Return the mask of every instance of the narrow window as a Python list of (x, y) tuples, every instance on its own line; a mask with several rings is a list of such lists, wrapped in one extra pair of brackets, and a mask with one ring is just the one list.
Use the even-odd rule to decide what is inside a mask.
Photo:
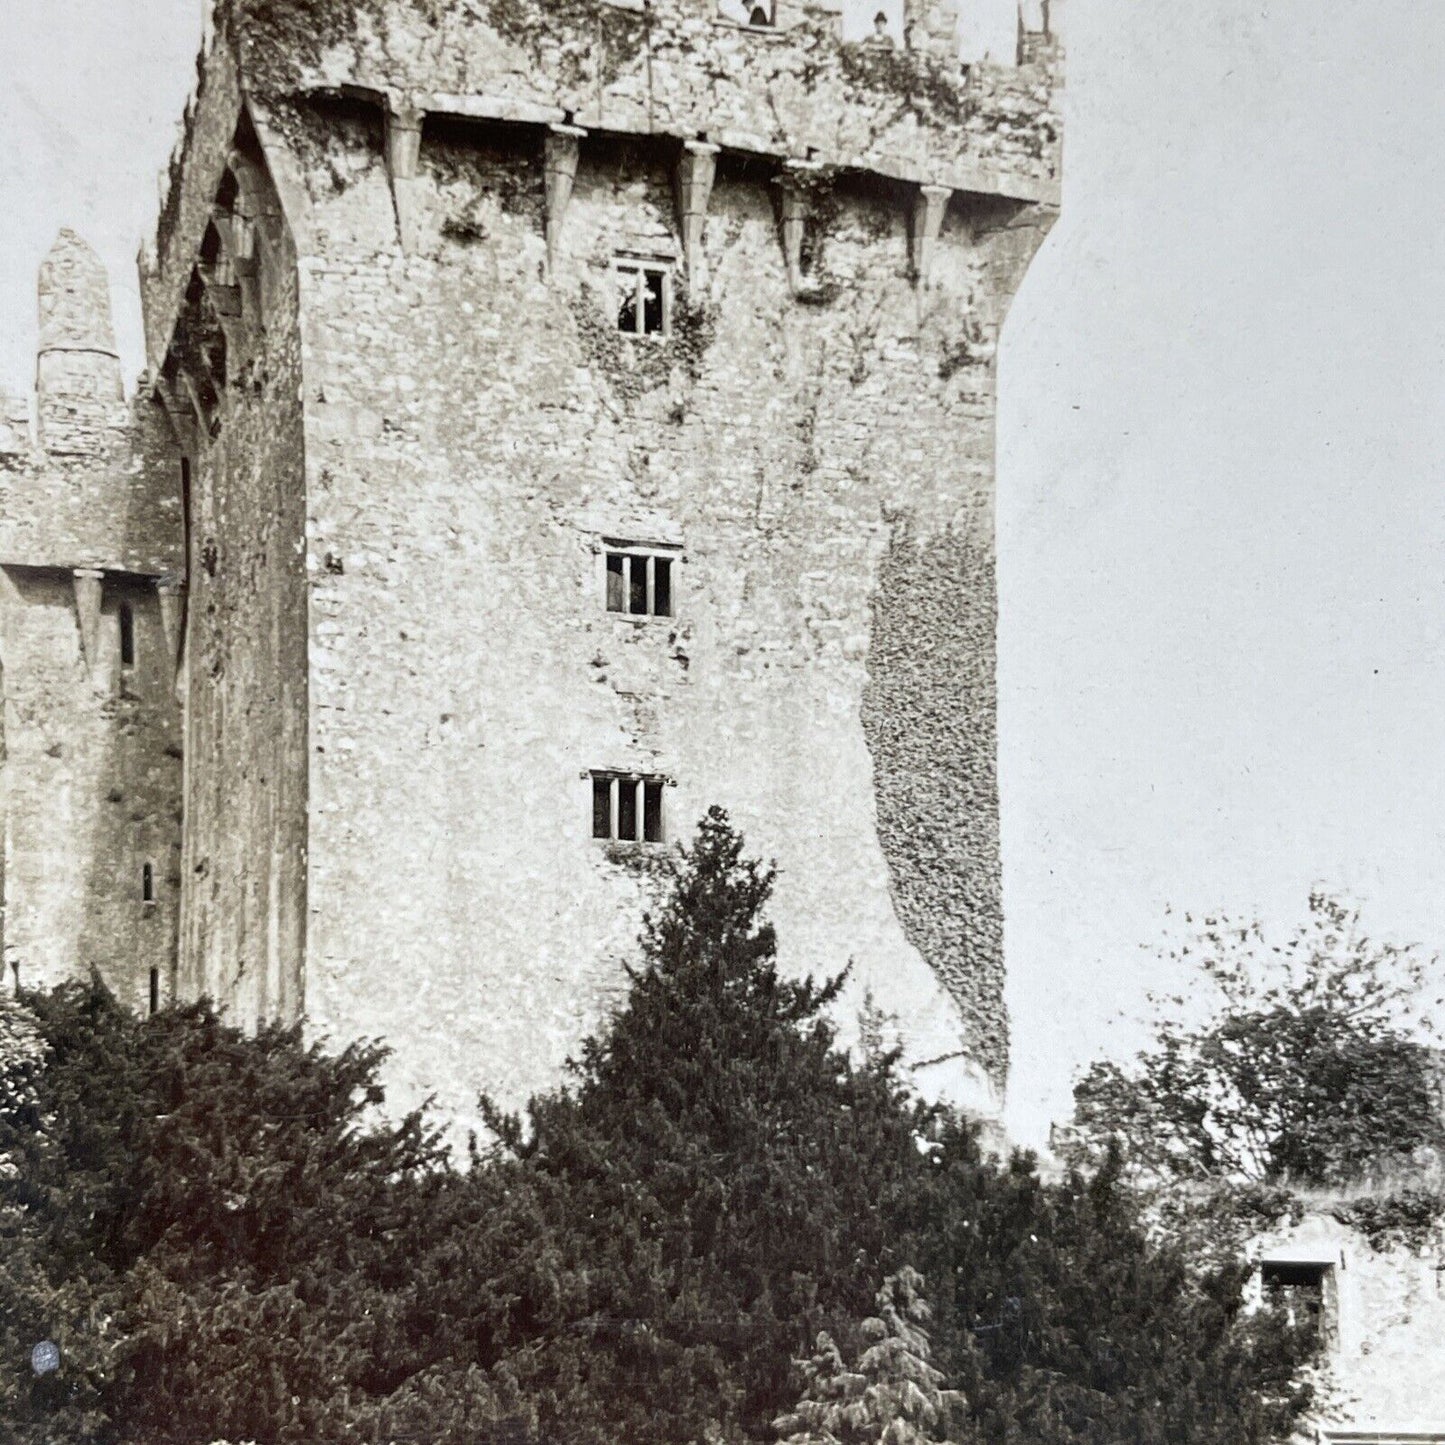
[(643, 309), (642, 332), (651, 335), (661, 335), (664, 330), (664, 272), (657, 270), (644, 269), (642, 273), (642, 289)]
[(634, 615), (645, 615), (649, 614), (648, 599), (648, 585), (647, 578), (649, 558), (640, 554), (629, 557), (629, 612)]
[(612, 816), (612, 803), (615, 780), (609, 776), (595, 775), (593, 779), (593, 837), (599, 839), (609, 839), (614, 836)]
[(618, 328), (623, 334), (665, 336), (670, 328), (671, 291), (669, 267), (662, 265), (649, 265), (641, 262), (621, 261), (616, 265), (620, 292)]
[(148, 862), (143, 865), (142, 880), (142, 895), (144, 903), (155, 903), (155, 898), (153, 865)]
[(644, 841), (652, 843), (663, 841), (662, 820), (662, 783), (658, 780), (645, 780), (643, 784), (644, 804)]
[(617, 825), (617, 838), (622, 841), (637, 841), (639, 837), (637, 797), (640, 785), (636, 780), (629, 778), (619, 778), (615, 784), (618, 794)]
[(624, 842), (662, 843), (665, 839), (663, 808), (663, 779), (658, 777), (595, 772), (592, 776), (593, 838)]
[(671, 559), (663, 557), (653, 558), (654, 572), (653, 612), (657, 616), (668, 617), (672, 616), (671, 593)]
[(133, 666), (135, 662), (135, 635), (133, 611), (129, 604), (123, 602), (118, 609), (118, 619), (120, 643), (120, 655), (121, 665), (127, 667)]
[(609, 611), (622, 612), (626, 610), (626, 592), (624, 578), (625, 555), (618, 553), (607, 553), (606, 603)]
[(159, 968), (153, 967), (149, 971), (149, 1012), (153, 1015), (158, 1012), (160, 999), (159, 974)]

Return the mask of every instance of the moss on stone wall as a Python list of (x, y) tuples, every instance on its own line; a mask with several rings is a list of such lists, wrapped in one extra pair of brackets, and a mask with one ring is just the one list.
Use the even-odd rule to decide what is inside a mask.
[(896, 98), (908, 109), (922, 117), (938, 119), (957, 124), (967, 120), (975, 108), (967, 83), (967, 72), (956, 66), (949, 68), (932, 55), (873, 44), (854, 44), (842, 45), (838, 53), (844, 78), (855, 88)]
[(882, 562), (872, 606), (872, 632), (861, 719), (873, 764), (879, 835), (888, 865), (894, 904), (906, 935), (947, 987), (963, 1014), (969, 1049), (1001, 1084), (1008, 1059), (1001, 928), (994, 671), (996, 606), (991, 538), (953, 530), (918, 539), (905, 518), (893, 518), (893, 537)]
[(570, 37), (580, 48), (563, 56), (574, 73), (557, 76), (564, 89), (595, 75), (605, 88), (648, 50), (648, 16), (599, 4), (594, 0), (491, 0), (488, 10), (489, 21), (500, 36), (526, 50), (539, 66), (547, 59), (548, 46)]

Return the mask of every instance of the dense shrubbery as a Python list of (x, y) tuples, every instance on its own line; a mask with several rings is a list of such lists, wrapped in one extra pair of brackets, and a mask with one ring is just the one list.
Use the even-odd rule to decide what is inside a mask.
[[(132, 1019), (95, 983), (27, 997), (0, 1036), (25, 1040), (26, 1063), (0, 1068), (0, 1410), (17, 1442), (338, 1441), (740, 1443), (822, 1425), (862, 1379), (853, 1437), (1076, 1444), (1119, 1440), (1244, 1445), (1284, 1434), (1303, 1402), (1290, 1386), (1301, 1344), (1270, 1314), (1245, 1316), (1235, 1270), (1202, 1271), (1147, 1239), (1116, 1165), (1047, 1184), (1026, 1155), (1002, 1165), (982, 1157), (972, 1126), (911, 1096), (890, 1054), (850, 1060), (823, 1016), (837, 985), (788, 981), (775, 972), (773, 932), (761, 919), (772, 882), (716, 813), (704, 823), (665, 909), (649, 926), (625, 1006), (582, 1050), (565, 1087), (535, 1101), (525, 1121), (490, 1111), (498, 1143), (452, 1168), (424, 1116), (388, 1124), (377, 1110), (379, 1049), (359, 1045), (333, 1057), (279, 1030), (247, 1040), (202, 1006)], [(31, 1344), (47, 1337), (62, 1345), (62, 1369), (37, 1378), (28, 1366)]]

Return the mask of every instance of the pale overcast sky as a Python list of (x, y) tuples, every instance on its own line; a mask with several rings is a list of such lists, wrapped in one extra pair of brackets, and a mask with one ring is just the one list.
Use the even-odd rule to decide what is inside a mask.
[[(1414, 0), (1193, 0), (1187, 4), (1070, 0), (1065, 213), (1026, 282), (1003, 343), (999, 494), (1002, 772), (1014, 1069), (1009, 1116), (1022, 1138), (1041, 1139), (1050, 1118), (1067, 1112), (1071, 1071), (1103, 1045), (1125, 1046), (1146, 985), (1163, 980), (1145, 947), (1163, 935), (1166, 905), (1301, 917), (1310, 884), (1321, 881), (1358, 897), (1376, 931), (1445, 945), (1445, 728), (1445, 492), (1440, 458), (1445, 405), (1445, 14)], [(156, 184), (193, 71), (199, 0), (4, 0), (7, 36), (0, 73), (0, 387), (28, 388), (33, 367), (35, 268), (62, 223), (83, 231), (111, 265), (122, 341), (132, 371), (140, 364), (133, 254), (155, 211)]]

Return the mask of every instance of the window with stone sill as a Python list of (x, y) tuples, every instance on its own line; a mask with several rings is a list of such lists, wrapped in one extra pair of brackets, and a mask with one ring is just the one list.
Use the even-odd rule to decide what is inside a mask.
[(661, 843), (665, 841), (663, 799), (664, 779), (659, 776), (595, 770), (591, 775), (593, 811), (593, 836), (595, 840), (644, 843)]
[(625, 336), (664, 339), (670, 335), (672, 322), (672, 266), (664, 261), (619, 256), (614, 264), (618, 291), (618, 331)]
[(606, 610), (610, 613), (636, 617), (672, 617), (674, 613), (675, 553), (663, 550), (610, 541), (605, 544), (604, 597)]

